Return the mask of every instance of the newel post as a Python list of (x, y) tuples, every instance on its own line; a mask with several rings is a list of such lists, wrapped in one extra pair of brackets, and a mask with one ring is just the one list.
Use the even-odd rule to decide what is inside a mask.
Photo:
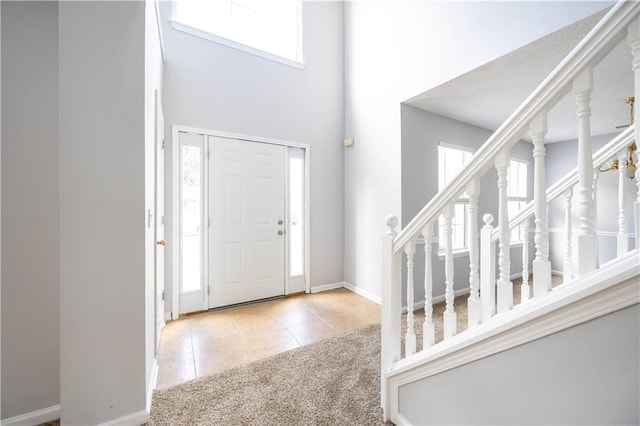
[(401, 252), (394, 256), (393, 243), (397, 233), (395, 229), (398, 224), (398, 218), (394, 216), (387, 216), (386, 221), (387, 230), (382, 239), (382, 265), (381, 288), (382, 309), (381, 326), (381, 366), (382, 370), (381, 385), (381, 402), (385, 422), (389, 418), (390, 408), (388, 380), (385, 375), (391, 370), (393, 363), (400, 359), (401, 333)]
[(578, 133), (578, 172), (579, 218), (579, 228), (577, 234), (577, 275), (582, 276), (598, 268), (598, 247), (595, 229), (595, 219), (596, 215), (594, 202), (592, 150), (590, 120), (591, 112), (590, 102), (592, 89), (593, 73), (592, 67), (588, 67), (578, 75), (573, 82), (573, 92), (577, 105)]

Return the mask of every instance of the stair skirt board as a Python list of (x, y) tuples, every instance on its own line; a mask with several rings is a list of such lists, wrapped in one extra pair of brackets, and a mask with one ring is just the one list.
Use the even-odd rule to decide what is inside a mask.
[(482, 324), (453, 337), (425, 351), (420, 352), (395, 363), (392, 371), (382, 373), (389, 398), (389, 419), (401, 425), (398, 411), (399, 397), (399, 387), (515, 347), (625, 308), (640, 303), (640, 267), (640, 252), (635, 250), (627, 255), (608, 264), (606, 268), (597, 270), (584, 277), (558, 287), (544, 297), (534, 299)]
[(44, 423), (56, 420), (60, 418), (60, 405), (56, 405), (46, 408), (45, 408), (27, 413), (2, 420), (1, 423), (4, 426), (16, 425), (27, 426), (35, 426)]

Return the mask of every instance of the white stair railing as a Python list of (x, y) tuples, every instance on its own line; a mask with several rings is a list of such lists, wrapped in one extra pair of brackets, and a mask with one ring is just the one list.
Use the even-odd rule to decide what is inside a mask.
[[(457, 335), (457, 319), (454, 303), (454, 276), (452, 242), (452, 221), (455, 201), (465, 190), (469, 197), (470, 245), (469, 276), (470, 290), (468, 304), (469, 328), (491, 321), (492, 316), (505, 313), (513, 308), (513, 287), (510, 274), (510, 229), (522, 226), (524, 244), (528, 244), (529, 219), (533, 214), (535, 253), (533, 264), (533, 280), (534, 298), (544, 297), (551, 289), (547, 205), (549, 201), (564, 194), (566, 218), (565, 225), (566, 248), (564, 253), (565, 281), (570, 281), (576, 271), (580, 277), (598, 268), (594, 189), (594, 169), (631, 143), (638, 135), (635, 126), (628, 128), (594, 156), (591, 149), (590, 108), (593, 69), (627, 34), (634, 58), (632, 67), (635, 74), (635, 96), (640, 100), (640, 25), (637, 18), (640, 13), (640, 2), (618, 2), (562, 62), (480, 148), (467, 166), (414, 217), (400, 233), (396, 234), (397, 218), (389, 217), (386, 222), (389, 229), (383, 238), (382, 277), (382, 402), (385, 418), (389, 418), (389, 382), (386, 377), (401, 360), (401, 303), (403, 254), (406, 255), (407, 297), (406, 301), (407, 311), (403, 368), (407, 368), (407, 361), (423, 352), (437, 349), (433, 317), (433, 270), (431, 262), (433, 229), (441, 216), (444, 223), (445, 267), (445, 308), (442, 321), (444, 341)], [(569, 91), (576, 98), (578, 126), (578, 160), (576, 169), (550, 188), (546, 189), (544, 161), (548, 111)], [(533, 201), (510, 220), (507, 207), (507, 173), (510, 161), (510, 148), (528, 132), (532, 135), (535, 179)], [(497, 230), (492, 228), (493, 216), (485, 214), (479, 245), (477, 239), (477, 208), (480, 178), (493, 166), (497, 170), (499, 197)], [(425, 298), (422, 346), (417, 343), (414, 310), (414, 267), (417, 241), (420, 236), (424, 237), (425, 271), (424, 281)], [(571, 224), (572, 189), (575, 185), (578, 190), (579, 222), (575, 251), (571, 245), (572, 222)], [(636, 229), (640, 229), (640, 171), (636, 171), (638, 196), (634, 206)], [(525, 302), (529, 297), (528, 266), (520, 299)], [(496, 282), (495, 237), (498, 241), (498, 274)], [(523, 250), (523, 264), (529, 265), (528, 250)], [(572, 251), (576, 253), (577, 265), (572, 264)]]

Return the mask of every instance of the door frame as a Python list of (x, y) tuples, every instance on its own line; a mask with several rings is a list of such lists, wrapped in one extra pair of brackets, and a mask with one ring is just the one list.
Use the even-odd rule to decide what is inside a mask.
[[(184, 132), (224, 138), (241, 140), (251, 142), (272, 144), (287, 147), (304, 149), (305, 180), (304, 185), (304, 199), (305, 203), (304, 214), (305, 227), (304, 232), (304, 261), (305, 293), (310, 293), (310, 180), (310, 145), (308, 144), (241, 134), (174, 124), (172, 128), (172, 173), (171, 185), (172, 201), (171, 206), (172, 228), (171, 233), (173, 245), (171, 258), (172, 270), (172, 309), (171, 316), (173, 320), (179, 319), (180, 311), (179, 302), (180, 292), (179, 288), (180, 272), (180, 251), (179, 247), (180, 242), (179, 189), (179, 133)], [(289, 249), (288, 239), (285, 239), (285, 295), (289, 294), (289, 278), (288, 257)], [(206, 291), (205, 302), (204, 306), (208, 306), (208, 291)], [(288, 180), (288, 162), (285, 174), (285, 180)], [(288, 191), (284, 191), (287, 201), (288, 199)], [(285, 206), (287, 215), (288, 217), (288, 206)], [(206, 160), (209, 154), (204, 154)], [(206, 218), (208, 223), (210, 218)]]

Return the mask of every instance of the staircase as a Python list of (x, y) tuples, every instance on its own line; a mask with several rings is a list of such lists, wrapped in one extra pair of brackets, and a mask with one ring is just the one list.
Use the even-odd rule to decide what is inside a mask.
[[(401, 388), (586, 322), (640, 303), (640, 254), (637, 241), (633, 250), (629, 241), (628, 222), (633, 224), (637, 236), (640, 230), (640, 168), (634, 171), (638, 190), (633, 212), (625, 211), (625, 191), (618, 190), (618, 216), (604, 219), (614, 221), (618, 228), (615, 259), (599, 264), (596, 222), (597, 180), (598, 168), (612, 159), (619, 158), (618, 179), (620, 189), (634, 170), (626, 168), (625, 154), (640, 134), (633, 124), (595, 153), (592, 149), (590, 127), (593, 69), (612, 49), (626, 37), (632, 53), (636, 100), (640, 97), (640, 2), (620, 1), (613, 8), (485, 143), (476, 153), (468, 166), (440, 192), (398, 233), (396, 216), (387, 218), (388, 231), (383, 238), (382, 276), (382, 310), (381, 398), (385, 419), (397, 424), (410, 424), (402, 414)], [(569, 92), (573, 95), (577, 104), (578, 147), (576, 168), (552, 186), (547, 187), (544, 162), (548, 112)], [(453, 204), (465, 191), (468, 197), (469, 247), (469, 291), (466, 308), (467, 330), (459, 331), (454, 296), (452, 234)], [(509, 221), (507, 206), (507, 176), (511, 147), (528, 133), (533, 141), (534, 176), (534, 199)], [(560, 197), (564, 200), (565, 216), (562, 284), (552, 287), (552, 272), (549, 257), (548, 202)], [(435, 228), (440, 217), (444, 219), (445, 253), (445, 307), (442, 316), (442, 335), (436, 336), (434, 317), (432, 246)], [(496, 169), (499, 195), (497, 225), (490, 214), (482, 215), (483, 227), (478, 229), (479, 215), (480, 179), (491, 167)], [(511, 229), (520, 226), (524, 232), (520, 297), (515, 297), (511, 273), (510, 242)], [(424, 245), (425, 276), (414, 277), (416, 249), (422, 241)], [(425, 286), (424, 317), (414, 314), (414, 307), (423, 302), (414, 300), (415, 285)], [(533, 260), (529, 259), (527, 238), (531, 231), (535, 245)], [(571, 218), (575, 209), (578, 213), (577, 224)], [(403, 286), (406, 290), (406, 300), (402, 300)], [(535, 228), (529, 229), (532, 217)]]

